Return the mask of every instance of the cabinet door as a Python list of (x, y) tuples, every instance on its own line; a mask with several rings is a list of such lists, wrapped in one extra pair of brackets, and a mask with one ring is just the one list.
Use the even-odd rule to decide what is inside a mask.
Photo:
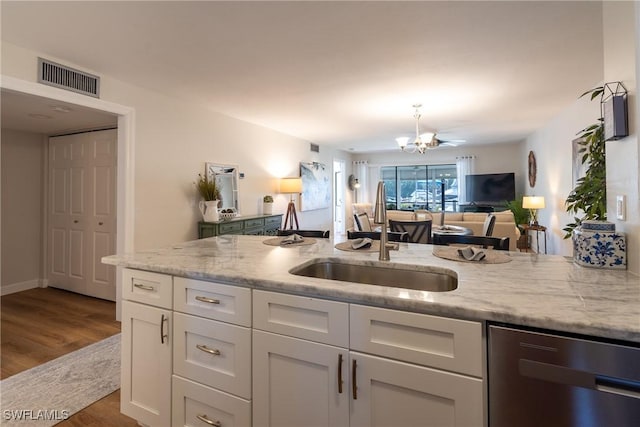
[(142, 424), (156, 427), (169, 426), (171, 419), (171, 344), (171, 311), (123, 300), (122, 307), (122, 359), (121, 412), (135, 419)]
[(355, 379), (355, 397), (352, 390), (351, 427), (381, 427), (400, 426), (404, 427), (421, 426), (447, 427), (452, 426), (483, 426), (483, 385), (482, 380), (461, 375), (363, 354), (351, 352), (351, 373)]
[[(337, 427), (349, 425), (349, 402), (348, 353), (346, 349), (265, 332), (253, 330), (253, 426), (288, 427), (307, 427), (318, 426)], [(339, 379), (343, 382), (339, 388)]]

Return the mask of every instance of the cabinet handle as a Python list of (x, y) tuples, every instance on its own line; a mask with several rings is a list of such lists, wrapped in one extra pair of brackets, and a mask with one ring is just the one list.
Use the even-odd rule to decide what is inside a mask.
[(202, 302), (214, 304), (220, 304), (220, 300), (216, 299), (214, 299), (202, 296), (196, 296), (195, 299)]
[(205, 345), (197, 344), (196, 347), (200, 350), (207, 353), (217, 356), (221, 355), (221, 354), (220, 350), (216, 349), (213, 349), (209, 348)]
[(103, 224), (103, 222), (99, 222), (98, 225), (102, 226)]
[(78, 220), (74, 220), (73, 223), (78, 223), (79, 221)]
[(153, 286), (141, 284), (142, 283), (134, 283), (133, 286), (140, 289), (150, 291), (154, 291), (155, 289)]
[(352, 392), (353, 400), (357, 400), (357, 391), (356, 376), (356, 372), (357, 364), (355, 358), (352, 363)]
[(340, 353), (338, 356), (338, 392), (340, 395), (343, 391), (342, 367), (343, 361), (343, 355)]
[(222, 425), (220, 421), (214, 421), (210, 419), (205, 415), (201, 415), (197, 414), (196, 417), (200, 420), (209, 425), (216, 427), (222, 427)]
[(161, 316), (161, 326), (160, 330), (161, 340), (161, 344), (164, 344), (165, 342), (165, 338), (168, 338), (168, 335), (164, 333), (164, 325), (165, 321), (168, 321), (168, 319), (163, 313)]

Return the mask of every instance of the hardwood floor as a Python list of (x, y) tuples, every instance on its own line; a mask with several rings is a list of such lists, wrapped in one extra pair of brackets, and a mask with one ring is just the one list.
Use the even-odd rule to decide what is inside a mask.
[[(0, 374), (3, 379), (101, 340), (120, 332), (120, 323), (115, 320), (115, 303), (53, 288), (37, 288), (1, 297), (0, 303)], [(120, 391), (118, 390), (72, 416), (57, 426), (95, 426), (138, 426), (134, 420), (121, 414), (119, 408)]]

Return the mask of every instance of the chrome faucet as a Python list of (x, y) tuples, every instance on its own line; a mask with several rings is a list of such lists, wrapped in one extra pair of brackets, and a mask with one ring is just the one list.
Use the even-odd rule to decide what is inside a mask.
[(379, 261), (390, 261), (390, 256), (389, 252), (390, 248), (397, 249), (397, 246), (388, 244), (387, 223), (386, 200), (386, 193), (384, 181), (379, 181), (377, 189), (375, 206), (374, 217), (374, 224), (381, 224), (380, 240)]

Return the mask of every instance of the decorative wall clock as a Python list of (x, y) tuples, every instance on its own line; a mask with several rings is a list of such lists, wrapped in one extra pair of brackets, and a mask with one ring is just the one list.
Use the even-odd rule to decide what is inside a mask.
[(528, 157), (528, 175), (529, 183), (532, 188), (535, 187), (537, 171), (537, 168), (536, 159), (533, 151), (530, 151)]

